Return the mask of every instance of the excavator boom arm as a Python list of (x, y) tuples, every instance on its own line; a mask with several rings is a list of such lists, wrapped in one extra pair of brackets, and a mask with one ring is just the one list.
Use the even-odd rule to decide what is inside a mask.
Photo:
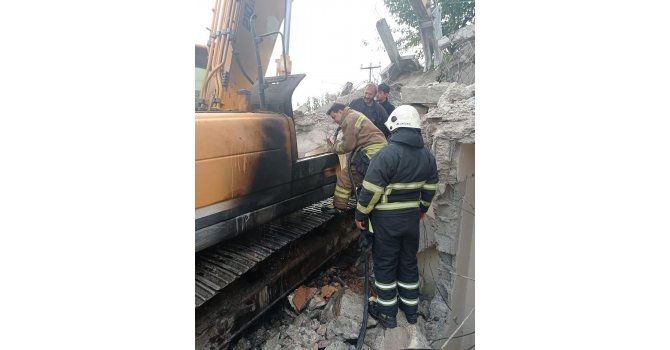
[[(241, 110), (240, 106), (246, 102), (246, 95), (239, 91), (249, 91), (259, 77), (258, 65), (261, 65), (262, 76), (266, 73), (278, 34), (267, 36), (263, 34), (279, 31), (286, 15), (286, 2), (292, 0), (217, 0), (214, 9), (210, 37), (208, 43), (208, 58), (204, 74), (202, 87), (200, 91), (200, 99), (205, 109), (210, 111)], [(258, 55), (255, 47), (258, 40)], [(256, 61), (257, 56), (260, 62)]]

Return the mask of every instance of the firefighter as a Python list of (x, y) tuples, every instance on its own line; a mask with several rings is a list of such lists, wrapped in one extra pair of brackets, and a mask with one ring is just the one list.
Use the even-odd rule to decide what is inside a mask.
[[(361, 183), (371, 158), (376, 153), (387, 144), (384, 134), (363, 114), (340, 103), (334, 103), (326, 113), (341, 127), (342, 137), (335, 145), (330, 139), (327, 139), (329, 151), (339, 154), (346, 154), (357, 149), (351, 161), (351, 171), (356, 185)], [(337, 178), (333, 202), (321, 208), (324, 213), (335, 214), (342, 213), (347, 207), (353, 186), (349, 177), (349, 171), (345, 166), (340, 173)]]
[(365, 237), (365, 231), (369, 231), (373, 243), (372, 250), (377, 300), (369, 305), (369, 313), (387, 328), (397, 327), (396, 316), (399, 307), (405, 313), (407, 321), (411, 324), (416, 323), (419, 298), (419, 278), (416, 255), (418, 251), (420, 227), (419, 222), (424, 218), (437, 189), (438, 177), (435, 158), (424, 145), (419, 114), (415, 108), (409, 105), (396, 107), (385, 124), (391, 132), (389, 144), (377, 153), (370, 164), (362, 184), (355, 213), (356, 225), (361, 231), (361, 237)]

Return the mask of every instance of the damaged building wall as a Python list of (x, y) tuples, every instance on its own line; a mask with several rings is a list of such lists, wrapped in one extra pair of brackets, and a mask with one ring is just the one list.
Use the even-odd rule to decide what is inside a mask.
[[(432, 299), (430, 308), (434, 323), (427, 324), (426, 332), (429, 339), (439, 339), (456, 329), (474, 307), (474, 252), (475, 248), (474, 227), (475, 183), (475, 89), (474, 85), (467, 86), (457, 83), (447, 83), (444, 91), (435, 107), (429, 109), (422, 119), (424, 123), (423, 131), (426, 144), (436, 157), (440, 181), (437, 194), (433, 201), (432, 209), (428, 216), (429, 223), (422, 227), (422, 236), (426, 237), (425, 254), (437, 253), (437, 258), (425, 259), (429, 261), (437, 260), (437, 267), (432, 269), (435, 276), (436, 293)], [(451, 342), (447, 348), (451, 350), (465, 349), (474, 344), (474, 337), (463, 337)], [(474, 331), (474, 316), (470, 316), (457, 334), (464, 334)], [(427, 246), (434, 241), (434, 246)]]
[[(456, 329), (460, 323), (464, 322), (460, 334), (466, 334), (475, 330), (475, 317), (474, 312), (466, 321), (465, 318), (475, 306), (474, 280), (475, 276), (475, 223), (474, 219), (475, 203), (475, 163), (475, 144), (460, 144), (460, 159), (457, 177), (459, 182), (459, 187), (463, 188), (463, 196), (460, 203), (461, 209), (461, 223), (458, 235), (458, 246), (455, 263), (453, 268), (458, 274), (454, 280), (453, 297), (453, 315), (450, 319), (451, 325), (450, 329)], [(474, 345), (474, 337), (463, 337), (454, 340), (453, 347), (450, 343), (449, 349), (467, 349)]]

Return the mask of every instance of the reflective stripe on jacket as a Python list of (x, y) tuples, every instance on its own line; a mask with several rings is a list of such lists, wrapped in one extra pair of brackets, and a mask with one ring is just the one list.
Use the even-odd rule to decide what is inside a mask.
[(360, 193), (355, 215), (357, 220), (365, 220), (373, 210), (380, 214), (387, 213), (397, 213), (426, 212), (428, 209), (437, 189), (438, 177), (435, 158), (423, 145), (423, 140), (419, 129), (400, 128), (393, 133), (389, 144), (378, 152), (372, 160), (365, 176)]
[(331, 151), (340, 154), (348, 153), (358, 147), (365, 149), (369, 158), (380, 149), (387, 144), (384, 134), (363, 114), (348, 107), (344, 107), (342, 123), (340, 124), (342, 136), (340, 140), (335, 144)]

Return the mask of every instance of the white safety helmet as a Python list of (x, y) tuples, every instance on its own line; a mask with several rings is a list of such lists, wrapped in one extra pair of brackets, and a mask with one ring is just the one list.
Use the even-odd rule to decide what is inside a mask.
[(392, 111), (387, 120), (384, 124), (391, 132), (399, 128), (412, 128), (421, 129), (421, 122), (419, 114), (417, 110), (413, 106), (409, 105), (401, 105)]

